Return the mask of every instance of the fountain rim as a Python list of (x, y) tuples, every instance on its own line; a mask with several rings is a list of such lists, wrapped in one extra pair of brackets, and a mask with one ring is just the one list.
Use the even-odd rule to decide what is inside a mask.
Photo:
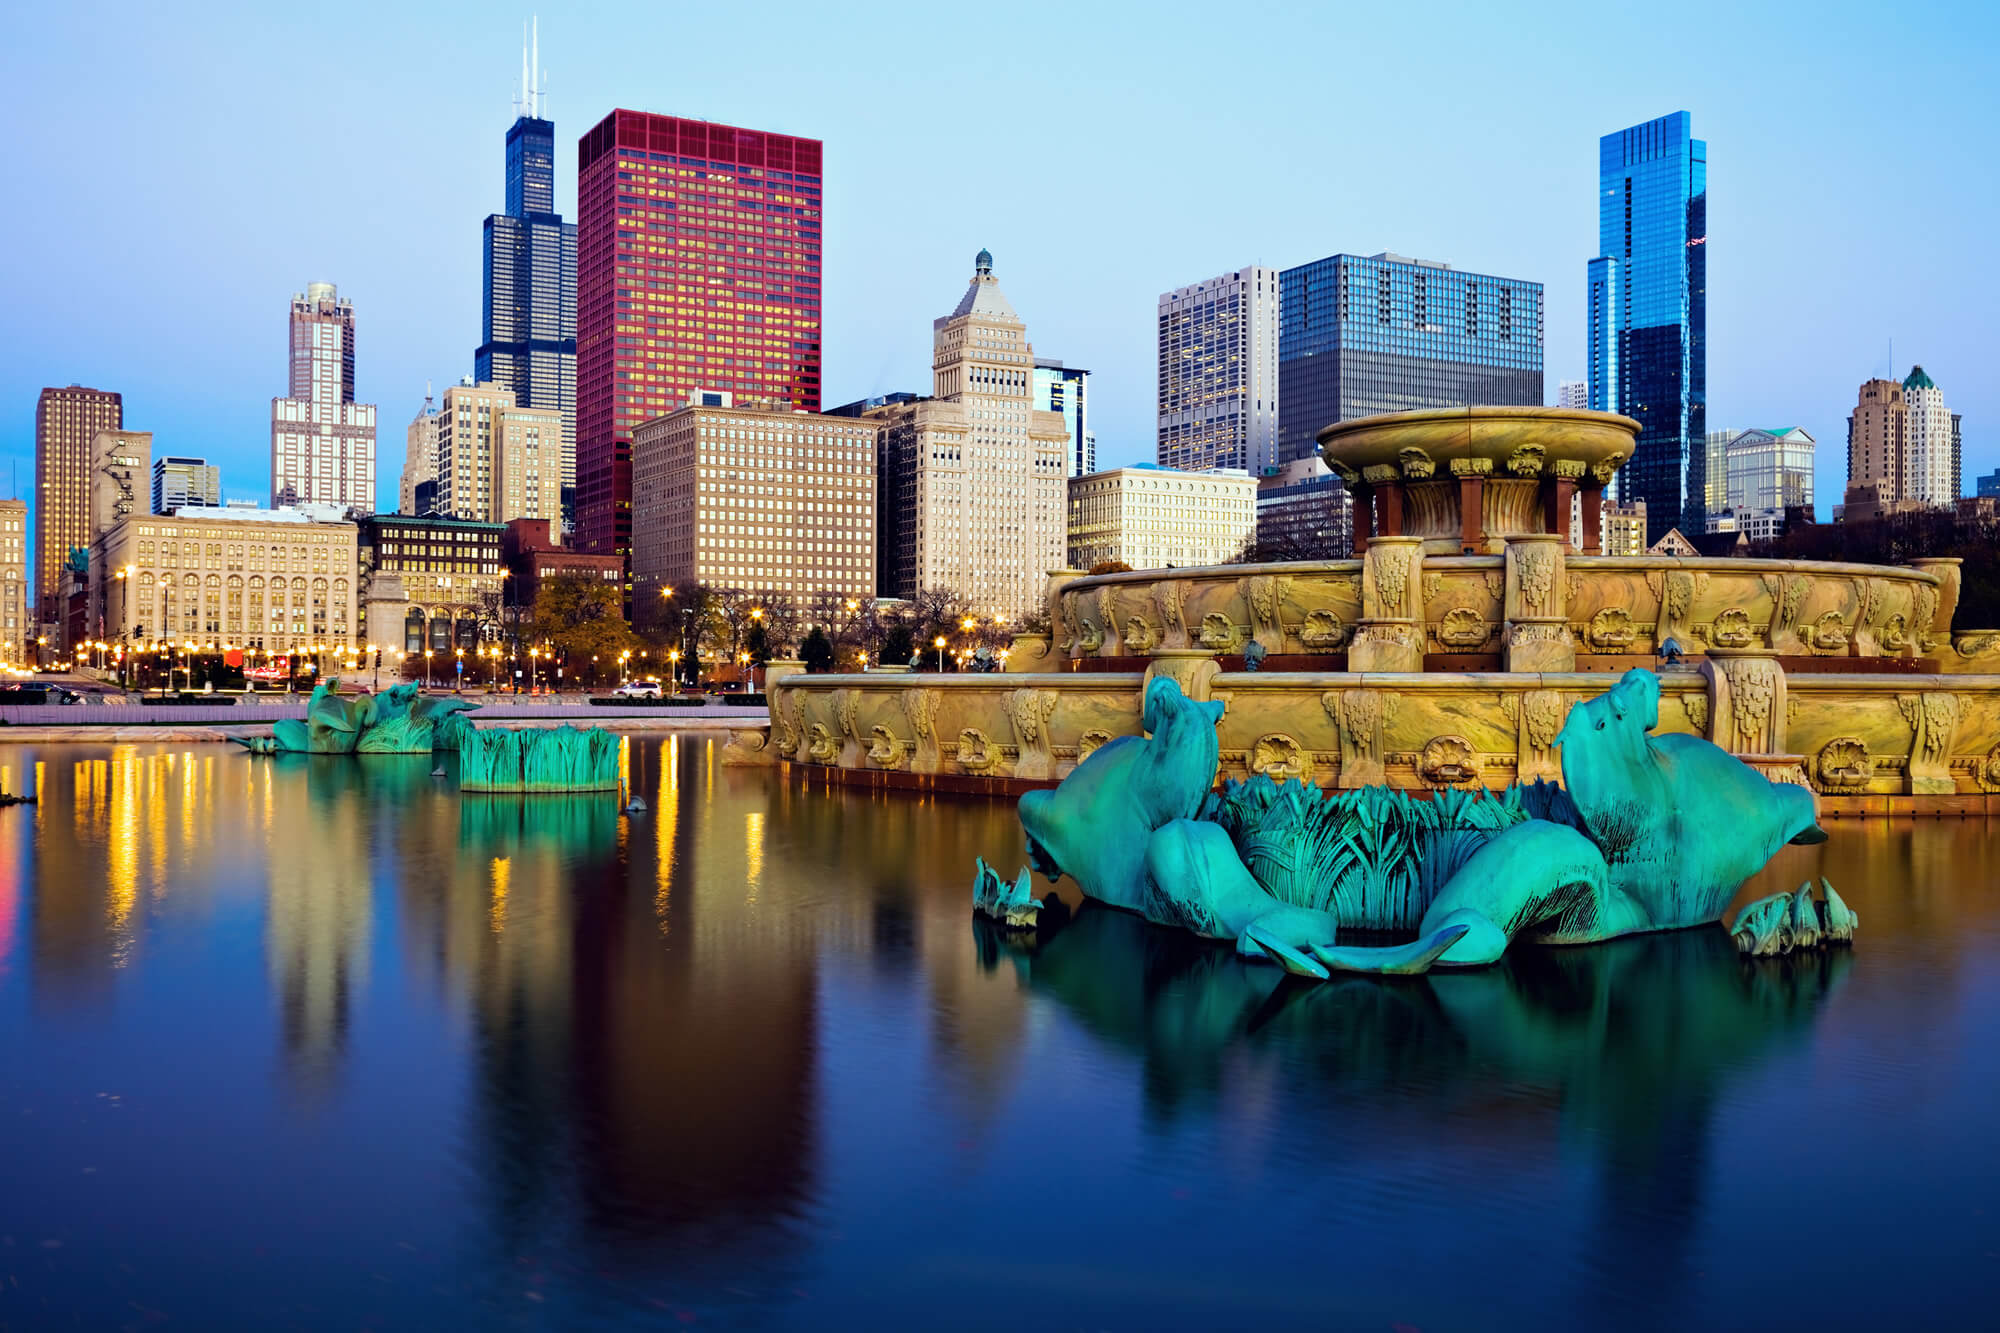
[(1322, 428), (1314, 437), (1322, 449), (1332, 441), (1404, 427), (1446, 426), (1463, 421), (1469, 430), (1474, 424), (1567, 423), (1598, 429), (1615, 429), (1635, 440), (1643, 427), (1636, 419), (1617, 413), (1585, 409), (1528, 405), (1472, 405), (1443, 408), (1415, 409), (1339, 421)]
[[(1792, 572), (1841, 577), (1896, 578), (1941, 586), (1939, 574), (1910, 566), (1755, 557), (1640, 555), (1587, 555), (1571, 552), (1564, 554), (1565, 565), (1574, 570), (1688, 570), (1696, 572), (1758, 574)], [(1269, 562), (1238, 564), (1173, 566), (1079, 575), (1060, 584), (1060, 594), (1086, 588), (1160, 583), (1168, 580), (1248, 577), (1267, 575), (1300, 575), (1359, 576), (1365, 562), (1362, 556), (1336, 560)], [(1425, 570), (1504, 567), (1505, 554), (1424, 556)]]

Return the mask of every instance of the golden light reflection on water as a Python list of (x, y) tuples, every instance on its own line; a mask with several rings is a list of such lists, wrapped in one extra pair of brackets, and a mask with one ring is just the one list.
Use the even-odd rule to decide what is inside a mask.
[(764, 864), (765, 819), (762, 811), (751, 811), (745, 817), (745, 855), (746, 895), (747, 901), (754, 904), (757, 900)]
[(490, 928), (496, 936), (505, 932), (509, 877), (511, 869), (511, 863), (508, 857), (495, 857), (492, 862), (491, 901), (489, 911)]
[(661, 936), (669, 935), (671, 927), (670, 914), (675, 866), (675, 843), (679, 821), (680, 789), (678, 778), (680, 762), (680, 736), (668, 736), (661, 748), (659, 783), (655, 793), (656, 861), (656, 888), (654, 898), (654, 911)]

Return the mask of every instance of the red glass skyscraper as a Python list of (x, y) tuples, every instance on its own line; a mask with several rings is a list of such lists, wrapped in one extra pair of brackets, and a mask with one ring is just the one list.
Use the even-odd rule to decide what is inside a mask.
[(577, 385), (577, 541), (584, 551), (630, 556), (632, 430), (637, 424), (685, 405), (703, 391), (729, 393), (737, 404), (752, 402), (817, 412), (821, 400), (821, 141), (617, 109), (579, 141)]

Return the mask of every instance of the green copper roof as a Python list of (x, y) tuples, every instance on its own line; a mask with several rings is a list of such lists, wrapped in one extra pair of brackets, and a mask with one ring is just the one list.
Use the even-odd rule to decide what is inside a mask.
[(1935, 388), (1936, 386), (1920, 365), (1915, 365), (1909, 375), (1904, 381), (1903, 386), (1906, 390)]

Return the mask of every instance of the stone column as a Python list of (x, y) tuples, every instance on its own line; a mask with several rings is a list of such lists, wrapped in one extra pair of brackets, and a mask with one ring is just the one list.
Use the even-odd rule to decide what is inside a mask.
[(1546, 531), (1563, 537), (1565, 549), (1572, 549), (1568, 541), (1572, 503), (1579, 482), (1586, 474), (1585, 465), (1578, 461), (1557, 459), (1548, 464), (1552, 476), (1543, 480), (1545, 501), (1544, 524)]
[(1363, 483), (1355, 483), (1350, 486), (1352, 505), (1353, 532), (1351, 545), (1353, 555), (1358, 558), (1364, 555), (1373, 537), (1373, 488)]
[(1566, 538), (1561, 533), (1538, 533), (1508, 538), (1505, 549), (1506, 579), (1504, 598), (1506, 669), (1511, 672), (1566, 672), (1575, 670), (1575, 644), (1569, 630), (1567, 612)]
[(1582, 554), (1603, 555), (1602, 538), (1602, 503), (1604, 486), (1593, 477), (1585, 482), (1582, 491), (1581, 520)]
[(1349, 652), (1350, 672), (1414, 672), (1422, 670), (1424, 641), (1422, 587), (1423, 543), (1419, 537), (1388, 535), (1373, 538), (1364, 557), (1362, 587), (1363, 597), (1362, 616)]
[(1480, 554), (1484, 544), (1483, 515), (1485, 480), (1492, 470), (1492, 460), (1484, 458), (1450, 459), (1450, 469), (1459, 482), (1459, 509), (1461, 520), (1460, 544), (1462, 554)]
[(1401, 536), (1404, 532), (1404, 492), (1401, 471), (1394, 465), (1383, 464), (1371, 466), (1363, 470), (1363, 477), (1375, 491), (1381, 509), (1379, 527), (1382, 536)]

